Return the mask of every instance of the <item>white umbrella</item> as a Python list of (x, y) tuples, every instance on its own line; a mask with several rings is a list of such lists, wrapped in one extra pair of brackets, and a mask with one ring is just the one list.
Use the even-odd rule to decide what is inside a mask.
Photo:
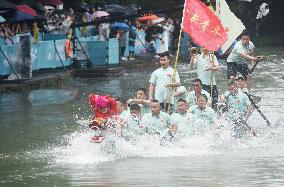
[(162, 18), (158, 18), (151, 21), (152, 24), (157, 24), (162, 22), (166, 19), (163, 17)]
[(47, 10), (55, 10), (55, 8), (51, 6), (45, 6), (43, 7)]
[(97, 18), (109, 16), (109, 13), (108, 13), (104, 11), (95, 11), (92, 15), (91, 17), (93, 21), (94, 20), (97, 19)]

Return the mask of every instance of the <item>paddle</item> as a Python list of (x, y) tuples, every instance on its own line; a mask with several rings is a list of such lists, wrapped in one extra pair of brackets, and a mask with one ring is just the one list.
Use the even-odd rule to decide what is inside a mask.
[(256, 136), (256, 132), (253, 130), (255, 129), (253, 129), (245, 122), (244, 121), (244, 125), (252, 132), (253, 136)]
[(254, 107), (263, 118), (265, 120), (269, 127), (271, 126), (271, 123), (269, 121), (260, 110), (258, 106), (255, 104), (253, 100), (247, 92), (244, 92), (248, 97), (250, 101)]
[(265, 59), (267, 59), (267, 57), (261, 56), (257, 57), (258, 59), (254, 65), (251, 70), (251, 74), (253, 72), (259, 62)]

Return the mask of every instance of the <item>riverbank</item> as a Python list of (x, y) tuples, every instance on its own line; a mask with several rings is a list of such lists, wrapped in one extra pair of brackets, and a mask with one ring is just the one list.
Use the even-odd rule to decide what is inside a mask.
[(0, 84), (0, 93), (7, 92), (17, 92), (27, 90), (40, 89), (47, 88), (51, 88), (65, 83), (71, 79), (76, 77), (85, 78), (111, 77), (121, 76), (125, 73), (134, 72), (141, 72), (153, 69), (159, 67), (159, 60), (150, 56), (143, 57), (139, 57), (133, 61), (121, 61), (120, 65), (110, 66), (99, 66), (89, 69), (77, 69), (67, 70), (66, 72), (62, 71), (41, 71), (33, 73), (33, 77), (28, 80), (3, 80)]

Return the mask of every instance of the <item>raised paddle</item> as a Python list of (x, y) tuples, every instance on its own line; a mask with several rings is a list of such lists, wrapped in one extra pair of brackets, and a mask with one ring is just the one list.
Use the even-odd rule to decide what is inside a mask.
[(271, 126), (271, 123), (269, 121), (260, 110), (258, 106), (255, 104), (253, 100), (247, 92), (244, 92), (248, 97), (251, 103), (252, 103), (254, 107), (263, 118), (266, 122), (268, 126)]
[(256, 136), (256, 132), (253, 130), (255, 129), (253, 129), (245, 122), (244, 121), (244, 125), (252, 132), (253, 136)]
[(265, 59), (267, 59), (267, 57), (259, 56), (256, 58), (258, 59), (254, 65), (251, 70), (251, 74), (253, 72), (259, 62)]

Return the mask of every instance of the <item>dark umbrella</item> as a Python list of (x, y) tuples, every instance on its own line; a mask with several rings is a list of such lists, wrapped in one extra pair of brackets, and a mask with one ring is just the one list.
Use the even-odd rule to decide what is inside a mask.
[(22, 0), (21, 3), (21, 4), (25, 4), (37, 10), (42, 11), (44, 12), (45, 10), (44, 6), (43, 6), (39, 3), (34, 0)]
[(33, 8), (34, 9), (38, 10), (39, 11), (45, 11), (45, 8), (40, 4), (34, 0), (9, 0), (12, 2), (18, 5), (26, 5)]
[(105, 8), (106, 11), (111, 14), (122, 14), (126, 15), (135, 14), (137, 13), (137, 9), (134, 7), (127, 6), (123, 6), (115, 4), (109, 4), (111, 5), (106, 5)]
[(125, 6), (125, 11), (126, 9), (125, 14), (127, 15), (136, 14), (137, 12), (137, 8), (128, 6)]
[(64, 3), (60, 0), (36, 0), (43, 5), (54, 6), (58, 5), (62, 5)]
[(118, 30), (128, 30), (129, 28), (129, 27), (126, 23), (120, 22), (122, 23), (116, 22), (118, 23), (113, 24), (111, 27)]
[(145, 31), (146, 35), (145, 40), (149, 42), (152, 40), (154, 35), (163, 33), (163, 28), (160, 26), (155, 25), (153, 26), (148, 27)]
[(33, 20), (37, 19), (37, 18), (28, 14), (22, 13), (24, 12), (16, 11), (11, 17), (7, 18), (7, 22), (17, 22), (29, 20)]
[(36, 11), (30, 7), (26, 5), (17, 5), (17, 10), (18, 10), (26, 14), (28, 14), (32, 16), (37, 16), (38, 15)]
[(105, 7), (105, 11), (109, 13), (124, 13), (125, 12), (125, 8), (120, 5), (114, 4), (109, 4), (111, 5), (106, 5)]
[(17, 9), (15, 4), (12, 3), (8, 1), (4, 0), (0, 0), (0, 9)]

